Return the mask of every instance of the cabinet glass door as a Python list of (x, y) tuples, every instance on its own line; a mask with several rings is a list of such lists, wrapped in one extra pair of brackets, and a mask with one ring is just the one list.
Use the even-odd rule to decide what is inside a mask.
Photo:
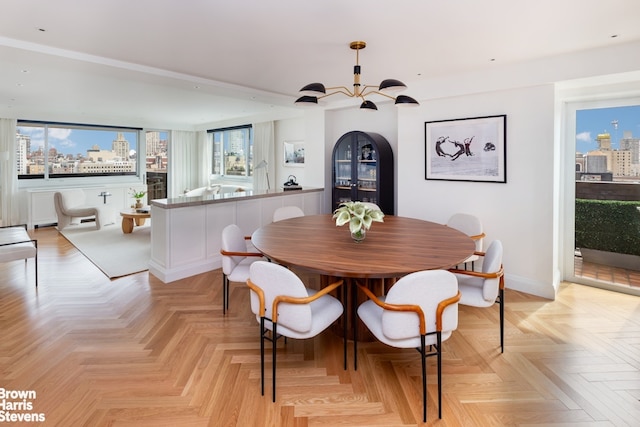
[(358, 201), (377, 203), (377, 154), (374, 145), (368, 140), (361, 136), (357, 140), (357, 193), (355, 197)]
[(334, 168), (335, 174), (334, 183), (336, 195), (336, 199), (335, 200), (337, 204), (351, 200), (352, 183), (352, 164), (353, 148), (349, 137), (349, 139), (342, 142), (337, 148), (334, 158)]

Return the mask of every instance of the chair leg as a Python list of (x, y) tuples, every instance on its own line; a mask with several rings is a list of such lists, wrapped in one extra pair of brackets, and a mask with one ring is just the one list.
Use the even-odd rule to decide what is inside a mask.
[(226, 274), (223, 273), (223, 315), (225, 314), (228, 309), (229, 305), (229, 280)]
[(260, 322), (260, 331), (261, 337), (260, 341), (261, 361), (261, 395), (264, 396), (264, 364), (265, 366), (264, 359), (264, 346), (265, 334), (266, 332), (264, 326), (264, 317), (261, 317)]
[(357, 311), (357, 286), (354, 280), (350, 284), (352, 291), (351, 300), (351, 304), (352, 310), (351, 310), (353, 330), (354, 350), (354, 370), (358, 371), (357, 370), (357, 352), (358, 354), (357, 345), (358, 341), (357, 326), (357, 318), (358, 320)]
[(38, 254), (37, 239), (34, 243), (36, 251), (35, 258), (34, 257), (35, 269), (35, 281), (36, 289), (38, 286)]
[[(437, 337), (437, 368), (438, 392), (438, 408), (439, 420), (442, 416), (441, 387), (441, 347), (442, 349), (441, 333), (439, 330), (436, 335)], [(425, 417), (427, 416), (425, 411)], [(425, 422), (426, 422), (426, 418), (425, 418)]]
[(500, 289), (499, 292), (499, 299), (500, 321), (500, 337), (501, 353), (504, 353), (504, 289)]
[(421, 357), (422, 379), (423, 415), (423, 422), (426, 422), (427, 416), (427, 401), (426, 397), (427, 393), (427, 388), (426, 365), (426, 350), (425, 335), (421, 335), (421, 344), (420, 353)]
[(276, 361), (277, 327), (277, 323), (272, 323), (273, 327), (272, 334), (272, 376), (272, 401), (275, 402), (276, 400)]
[[(347, 370), (347, 334), (348, 330), (347, 319), (345, 315), (342, 320), (343, 322), (343, 356), (344, 370)], [(346, 307), (347, 304), (347, 295), (348, 293), (346, 285), (343, 283), (342, 287), (343, 289), (343, 300)]]

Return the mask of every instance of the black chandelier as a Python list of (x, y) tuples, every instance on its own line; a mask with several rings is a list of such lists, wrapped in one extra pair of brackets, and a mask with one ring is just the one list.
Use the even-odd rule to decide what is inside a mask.
[(335, 94), (340, 93), (349, 97), (361, 98), (363, 102), (360, 106), (360, 109), (377, 110), (376, 104), (371, 101), (364, 98), (371, 94), (377, 94), (394, 100), (396, 106), (418, 106), (419, 104), (414, 98), (404, 95), (392, 96), (393, 93), (406, 89), (406, 85), (399, 80), (391, 79), (386, 79), (381, 82), (379, 86), (366, 85), (362, 86), (360, 80), (361, 68), (359, 64), (359, 50), (366, 48), (366, 42), (362, 41), (355, 41), (350, 43), (350, 48), (356, 50), (356, 64), (354, 67), (354, 75), (353, 92), (344, 86), (331, 87), (327, 88), (321, 83), (312, 83), (305, 86), (300, 90), (302, 96), (295, 101), (295, 104), (299, 105), (318, 104), (318, 100)]

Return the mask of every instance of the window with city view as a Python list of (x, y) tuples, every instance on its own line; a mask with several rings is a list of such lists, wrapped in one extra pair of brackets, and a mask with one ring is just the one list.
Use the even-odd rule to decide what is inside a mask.
[(574, 224), (574, 248), (569, 256), (573, 257), (574, 275), (582, 280), (603, 282), (626, 286), (633, 286), (633, 271), (640, 271), (640, 104), (605, 108), (575, 109), (576, 130)]
[(630, 181), (637, 180), (640, 176), (640, 106), (627, 106), (621, 107), (576, 110), (576, 179), (580, 181)]
[(229, 177), (241, 177), (248, 178), (252, 176), (253, 164), (253, 148), (252, 127), (248, 125), (231, 128), (217, 129), (209, 131), (213, 136), (213, 156), (212, 173), (216, 175), (223, 175)]
[(112, 127), (17, 121), (17, 171), (19, 179), (72, 177), (77, 176), (94, 176), (137, 175), (137, 154), (139, 150), (139, 129)]

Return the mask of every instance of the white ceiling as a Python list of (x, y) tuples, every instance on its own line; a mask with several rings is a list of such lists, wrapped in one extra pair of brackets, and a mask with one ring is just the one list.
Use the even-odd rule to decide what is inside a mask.
[(367, 48), (360, 52), (363, 84), (377, 84), (384, 78), (398, 78), (409, 86), (422, 80), (640, 40), (640, 0), (449, 0), (373, 0), (363, 1), (341, 0), (92, 0), (2, 0), (0, 7), (0, 117), (66, 121), (97, 122), (104, 124), (190, 128), (209, 123), (260, 115), (292, 116), (300, 111), (293, 105), (298, 90), (307, 83), (319, 81), (328, 86), (352, 86), (355, 54), (348, 46), (352, 40), (366, 40)]

